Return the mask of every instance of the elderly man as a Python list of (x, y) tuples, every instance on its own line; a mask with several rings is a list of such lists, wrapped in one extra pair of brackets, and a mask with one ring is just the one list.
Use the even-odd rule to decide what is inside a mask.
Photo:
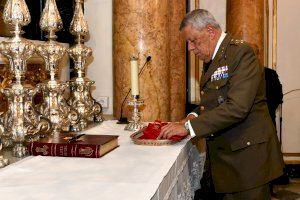
[(234, 39), (228, 34), (224, 33), (212, 15), (207, 10), (197, 9), (186, 15), (181, 24), (180, 30), (188, 45), (188, 50), (192, 52), (208, 66), (203, 72), (200, 85), (201, 91), (201, 100), (199, 108), (189, 115), (179, 123), (170, 123), (162, 129), (159, 138), (169, 138), (175, 135), (185, 136), (189, 133), (192, 137), (207, 138), (207, 154), (210, 158), (212, 178), (216, 193), (220, 193), (221, 199), (237, 199), (241, 200), (270, 199), (268, 183), (282, 174), (283, 162), (279, 144), (272, 121), (269, 115), (265, 95), (265, 87), (264, 70), (259, 63), (251, 48), (243, 41)]

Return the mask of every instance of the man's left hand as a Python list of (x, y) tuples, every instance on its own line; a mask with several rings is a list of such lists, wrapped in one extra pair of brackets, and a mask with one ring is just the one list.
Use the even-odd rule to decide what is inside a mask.
[(162, 127), (160, 135), (156, 138), (159, 139), (169, 139), (173, 136), (176, 135), (181, 136), (185, 137), (184, 136), (188, 135), (188, 131), (185, 129), (184, 125), (179, 123), (172, 122), (167, 125)]

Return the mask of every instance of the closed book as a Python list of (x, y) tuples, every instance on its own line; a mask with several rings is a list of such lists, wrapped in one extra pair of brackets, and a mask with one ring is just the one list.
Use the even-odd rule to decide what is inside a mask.
[(28, 148), (30, 155), (38, 156), (36, 155), (47, 156), (51, 156), (74, 157), (81, 157), (94, 158), (98, 158), (104, 155), (119, 146), (118, 143), (118, 136), (112, 135), (85, 135), (81, 137), (75, 141), (69, 142), (69, 139), (75, 135), (68, 134), (70, 135), (61, 134), (54, 137), (40, 139), (40, 141), (30, 142)]

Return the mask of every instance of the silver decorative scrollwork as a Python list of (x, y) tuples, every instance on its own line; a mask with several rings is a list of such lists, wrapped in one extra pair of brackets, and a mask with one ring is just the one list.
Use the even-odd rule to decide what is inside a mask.
[(25, 141), (29, 141), (36, 140), (40, 134), (47, 134), (51, 127), (50, 122), (35, 112), (32, 101), (35, 94), (38, 91), (30, 85), (24, 84), (24, 75), (27, 69), (26, 65), (26, 61), (32, 56), (35, 51), (35, 46), (27, 40), (21, 37), (22, 31), (22, 26), (28, 25), (31, 19), (27, 6), (24, 0), (8, 0), (5, 6), (3, 18), (5, 23), (9, 24), (12, 28), (13, 37), (5, 41), (0, 43), (0, 52), (9, 59), (10, 70), (14, 76), (13, 83), (8, 87), (0, 90), (2, 92), (7, 96), (9, 105), (8, 111), (1, 116), (0, 134), (4, 145), (7, 146), (14, 144), (13, 151), (13, 156), (22, 157), (27, 154), (27, 147), (23, 145)]
[(83, 1), (81, 0), (75, 0), (76, 4), (73, 18), (71, 24), (70, 28), (70, 32), (76, 37), (76, 44), (68, 50), (69, 55), (73, 60), (75, 64), (75, 70), (78, 76), (69, 81), (71, 92), (68, 101), (72, 108), (76, 110), (80, 115), (80, 119), (77, 124), (72, 125), (72, 131), (79, 131), (85, 128), (88, 122), (103, 122), (102, 109), (102, 105), (94, 99), (91, 94), (91, 87), (95, 82), (88, 79), (85, 75), (85, 70), (86, 59), (92, 55), (92, 49), (83, 44), (84, 43), (84, 39), (89, 33), (87, 22), (85, 21), (82, 7)]
[(144, 100), (140, 100), (138, 94), (137, 96), (133, 96), (133, 99), (128, 101), (128, 106), (131, 111), (132, 109), (132, 121), (128, 124), (126, 126), (124, 129), (124, 130), (133, 131), (138, 131), (145, 127), (146, 125), (142, 122), (141, 121), (141, 112), (144, 108), (145, 104), (144, 105)]
[(41, 114), (50, 120), (52, 124), (53, 134), (61, 131), (69, 131), (72, 124), (76, 124), (78, 120), (79, 116), (77, 111), (71, 108), (67, 103), (64, 97), (64, 91), (69, 87), (69, 83), (63, 83), (57, 80), (55, 76), (57, 75), (59, 62), (66, 52), (66, 48), (61, 45), (55, 41), (57, 37), (55, 33), (61, 29), (63, 25), (55, 0), (47, 0), (42, 15), (40, 22), (40, 26), (42, 30), (48, 32), (47, 38), (50, 39), (43, 45), (38, 45), (37, 50), (38, 54), (44, 59), (45, 63), (46, 69), (50, 74), (50, 79), (46, 83), (42, 83), (37, 86), (38, 90), (43, 93), (44, 102), (37, 106), (37, 108)]
[[(5, 158), (1, 155), (0, 156), (0, 168), (2, 168), (9, 164), (9, 160)], [(0, 153), (2, 148), (2, 142), (0, 137)]]

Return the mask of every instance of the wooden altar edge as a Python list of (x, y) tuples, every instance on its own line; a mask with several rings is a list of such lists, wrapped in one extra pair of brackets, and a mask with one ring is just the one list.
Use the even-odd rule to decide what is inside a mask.
[[(296, 164), (300, 164), (300, 153), (283, 153), (284, 161), (285, 164), (290, 165), (288, 164), (292, 165)], [(290, 158), (292, 157), (294, 157), (290, 160), (286, 158)], [(298, 159), (299, 157), (299, 161)]]

